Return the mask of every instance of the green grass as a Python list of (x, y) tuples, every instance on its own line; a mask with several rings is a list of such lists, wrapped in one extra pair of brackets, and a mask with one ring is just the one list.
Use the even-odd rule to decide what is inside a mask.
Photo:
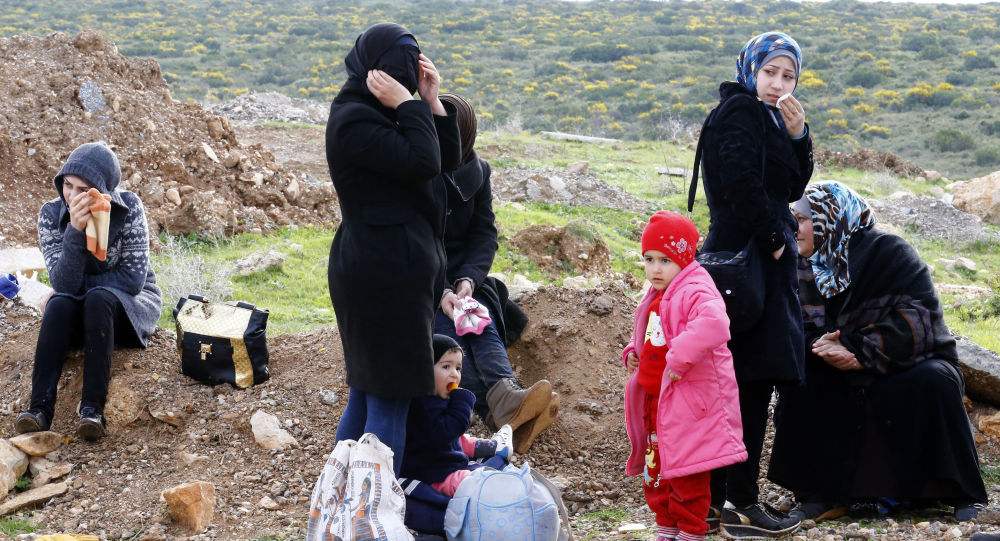
[[(327, 259), (333, 231), (314, 228), (285, 228), (269, 235), (249, 234), (238, 235), (220, 242), (194, 239), (191, 246), (193, 252), (217, 264), (231, 266), (241, 258), (255, 252), (272, 249), (285, 253), (287, 258), (281, 269), (262, 272), (246, 277), (232, 278), (233, 299), (246, 301), (270, 311), (268, 325), (270, 334), (295, 333), (336, 323), (330, 301), (327, 282)], [(170, 313), (178, 299), (164, 299), (164, 309), (159, 323), (161, 327), (173, 328), (173, 322)], [(154, 255), (154, 268), (165, 263)], [(300, 252), (292, 249), (293, 243), (303, 246)]]
[(1000, 484), (1000, 466), (986, 465), (981, 466), (981, 471), (984, 483), (990, 486), (994, 486)]
[(10, 517), (0, 518), (0, 534), (13, 538), (15, 536), (20, 534), (31, 533), (37, 530), (37, 527), (29, 521)]

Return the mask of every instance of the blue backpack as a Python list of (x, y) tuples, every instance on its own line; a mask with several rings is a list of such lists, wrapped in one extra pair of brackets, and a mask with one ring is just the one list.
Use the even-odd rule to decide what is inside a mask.
[(501, 471), (484, 468), (473, 471), (461, 484), (449, 503), (445, 516), (444, 528), (448, 541), (559, 541), (561, 533), (569, 529), (561, 529), (559, 509), (549, 489), (536, 480), (527, 464), (521, 468), (510, 465)]

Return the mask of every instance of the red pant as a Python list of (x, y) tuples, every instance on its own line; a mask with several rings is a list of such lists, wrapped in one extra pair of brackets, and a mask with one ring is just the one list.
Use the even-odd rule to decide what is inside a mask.
[(711, 497), (710, 488), (710, 471), (669, 479), (659, 479), (661, 465), (658, 446), (655, 440), (656, 398), (651, 398), (646, 401), (645, 420), (647, 431), (650, 435), (643, 478), (643, 489), (645, 498), (650, 508), (655, 514), (657, 525), (664, 527), (674, 527), (689, 534), (704, 535), (708, 529), (706, 518), (709, 510)]

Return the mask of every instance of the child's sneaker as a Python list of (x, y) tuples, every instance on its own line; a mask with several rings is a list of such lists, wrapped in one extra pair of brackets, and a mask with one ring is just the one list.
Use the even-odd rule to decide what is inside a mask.
[(491, 439), (496, 442), (496, 456), (501, 456), (509, 460), (513, 452), (513, 430), (509, 424), (505, 424), (493, 435)]

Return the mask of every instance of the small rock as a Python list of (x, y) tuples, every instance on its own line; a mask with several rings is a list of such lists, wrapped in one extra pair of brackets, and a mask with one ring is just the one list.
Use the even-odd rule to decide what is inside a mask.
[(209, 159), (216, 163), (220, 163), (220, 160), (214, 150), (208, 144), (203, 142), (202, 145), (203, 150)]
[(29, 465), (29, 457), (25, 453), (5, 439), (0, 439), (0, 502), (7, 496), (8, 492), (16, 485), (17, 481), (24, 473), (27, 469)]
[(177, 206), (181, 206), (182, 202), (179, 192), (176, 188), (168, 188), (165, 193), (165, 198), (170, 202)]
[(961, 529), (957, 527), (953, 527), (945, 532), (944, 538), (951, 540), (957, 540), (963, 538), (963, 533)]
[(149, 412), (152, 417), (160, 421), (175, 427), (182, 427), (184, 423), (184, 419), (182, 413), (171, 411), (163, 411), (150, 408)]
[(297, 440), (281, 427), (278, 418), (261, 410), (257, 410), (252, 416), (250, 421), (255, 440), (260, 446), (266, 449), (278, 449), (282, 450), (294, 445), (298, 444)]
[(66, 481), (59, 483), (52, 483), (20, 493), (3, 501), (0, 505), (0, 517), (5, 516), (21, 509), (39, 504), (44, 502), (55, 496), (64, 494), (69, 490), (69, 485)]
[(235, 276), (248, 276), (257, 273), (273, 269), (280, 269), (285, 261), (286, 256), (280, 252), (273, 250), (269, 250), (265, 252), (259, 252), (252, 254), (237, 261), (233, 272)]
[(43, 431), (18, 435), (8, 440), (27, 455), (39, 457), (44, 456), (60, 447), (63, 442), (63, 435), (50, 431)]
[(299, 197), (301, 192), (299, 184), (297, 180), (294, 177), (289, 180), (289, 182), (284, 191), (285, 194), (288, 201), (292, 202), (296, 201)]
[(192, 466), (198, 464), (203, 464), (209, 462), (209, 458), (205, 456), (187, 452), (183, 450), (180, 454), (181, 461), (187, 466)]
[(589, 167), (589, 163), (585, 161), (574, 163), (567, 167), (567, 171), (572, 174), (582, 174), (586, 172)]
[(930, 182), (934, 182), (941, 179), (942, 175), (939, 171), (929, 170), (924, 172), (924, 177), (926, 177), (926, 180)]
[(169, 488), (161, 493), (162, 499), (166, 502), (171, 519), (176, 522), (196, 533), (200, 533), (204, 531), (214, 518), (215, 496), (215, 487), (210, 483), (202, 481), (196, 481)]
[(646, 525), (638, 523), (627, 523), (619, 526), (618, 531), (620, 533), (631, 533), (640, 532), (644, 531), (648, 529)]
[(29, 467), (32, 477), (32, 483), (31, 488), (38, 488), (67, 475), (75, 468), (73, 464), (63, 462), (57, 463), (41, 457), (31, 457)]
[(262, 186), (264, 179), (264, 174), (260, 172), (259, 172), (252, 174), (252, 182), (258, 187)]
[(327, 389), (320, 389), (321, 401), (322, 403), (331, 406), (336, 405), (337, 399), (337, 395), (335, 391)]
[(234, 150), (226, 154), (221, 163), (227, 168), (231, 169), (236, 167), (241, 163), (242, 155), (238, 152)]
[(268, 496), (263, 496), (258, 503), (259, 507), (269, 510), (275, 510), (281, 507), (272, 499)]
[(961, 257), (956, 258), (956, 266), (967, 270), (973, 272), (977, 271), (977, 266), (975, 262), (969, 258)]
[(591, 299), (588, 306), (588, 310), (592, 313), (599, 316), (605, 316), (609, 314), (613, 311), (614, 304), (612, 299), (606, 295), (600, 295)]
[(101, 89), (97, 83), (91, 80), (87, 80), (83, 82), (78, 90), (77, 97), (80, 104), (87, 114), (102, 111), (106, 106), (106, 102)]

